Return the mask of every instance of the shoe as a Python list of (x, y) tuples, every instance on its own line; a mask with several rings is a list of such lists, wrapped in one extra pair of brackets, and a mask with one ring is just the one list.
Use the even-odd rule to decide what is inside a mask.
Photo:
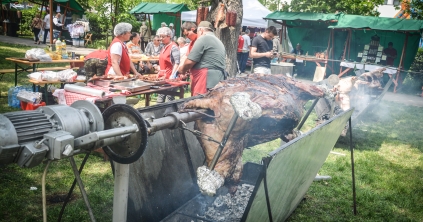
[(40, 42), (36, 43), (39, 45), (40, 45)]

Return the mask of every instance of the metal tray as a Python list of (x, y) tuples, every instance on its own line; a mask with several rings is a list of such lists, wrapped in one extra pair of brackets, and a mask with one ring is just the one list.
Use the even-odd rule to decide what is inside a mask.
[(149, 83), (153, 85), (162, 85), (167, 84), (167, 81), (165, 80), (154, 81), (152, 80), (141, 80), (148, 83)]
[(105, 87), (110, 87), (110, 85), (114, 85), (114, 84), (123, 82), (127, 82), (131, 81), (131, 79), (117, 80), (113, 80), (113, 78), (105, 78), (101, 79), (93, 79), (92, 82), (94, 85)]
[(122, 82), (118, 83), (114, 83), (113, 86), (116, 89), (127, 90), (131, 92), (136, 92), (150, 89), (150, 86), (152, 86), (152, 84), (137, 80), (138, 81)]

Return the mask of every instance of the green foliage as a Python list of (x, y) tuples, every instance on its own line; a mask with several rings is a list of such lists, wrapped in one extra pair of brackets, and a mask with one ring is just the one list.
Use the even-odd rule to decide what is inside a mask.
[(423, 85), (423, 49), (419, 48), (414, 60), (410, 68), (411, 72), (409, 72), (403, 83), (403, 87), (401, 88), (401, 92), (414, 94), (415, 93), (420, 93)]
[[(38, 5), (34, 5), (34, 7), (22, 11), (22, 20), (21, 22), (19, 34), (22, 35), (29, 36), (33, 36), (32, 30), (30, 26), (32, 22), (32, 21), (36, 14), (40, 14), (39, 10), (38, 9)], [(44, 12), (40, 18), (43, 19), (45, 15), (45, 13)]]
[(384, 0), (374, 0), (370, 1), (364, 0), (344, 0), (340, 1), (338, 0), (328, 0), (324, 1), (318, 0), (292, 0), (290, 7), (292, 11), (305, 12), (327, 13), (331, 13), (342, 12), (348, 14), (360, 15), (377, 16), (380, 14), (376, 9), (377, 6), (384, 4)]

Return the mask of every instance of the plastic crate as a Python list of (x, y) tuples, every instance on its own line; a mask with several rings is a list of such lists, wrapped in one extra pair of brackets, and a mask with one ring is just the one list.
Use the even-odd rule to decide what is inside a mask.
[(46, 106), (46, 103), (44, 102), (39, 103), (41, 104), (33, 104), (21, 101), (20, 100), (21, 109), (24, 110), (33, 110), (37, 109), (37, 108), (42, 106)]

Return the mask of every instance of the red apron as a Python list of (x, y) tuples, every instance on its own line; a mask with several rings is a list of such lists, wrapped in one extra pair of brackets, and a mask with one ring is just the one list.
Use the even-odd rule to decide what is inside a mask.
[(186, 55), (187, 56), (188, 56), (193, 47), (195, 42), (197, 39), (197, 34), (195, 38), (195, 39), (190, 41)]
[(109, 73), (110, 68), (112, 68), (112, 61), (111, 57), (110, 48), (114, 43), (119, 42), (122, 46), (122, 54), (119, 66), (120, 68), (120, 70), (123, 76), (129, 76), (130, 67), (130, 63), (131, 61), (129, 55), (128, 50), (125, 44), (123, 44), (123, 42), (116, 38), (114, 38), (114, 39), (110, 45), (109, 47), (108, 54), (107, 59), (108, 57), (108, 62), (107, 67), (105, 72), (105, 76), (108, 76), (108, 71)]
[(160, 54), (159, 59), (160, 71), (158, 75), (158, 78), (165, 77), (165, 79), (169, 79), (172, 73), (173, 67), (170, 56), (171, 56), (171, 52), (172, 46), (177, 46), (176, 43), (172, 42), (171, 42), (163, 48)]
[(191, 69), (191, 75), (192, 79), (191, 86), (191, 95), (194, 96), (198, 95), (199, 94), (203, 94), (207, 93), (207, 78), (208, 68), (202, 68), (200, 69)]

